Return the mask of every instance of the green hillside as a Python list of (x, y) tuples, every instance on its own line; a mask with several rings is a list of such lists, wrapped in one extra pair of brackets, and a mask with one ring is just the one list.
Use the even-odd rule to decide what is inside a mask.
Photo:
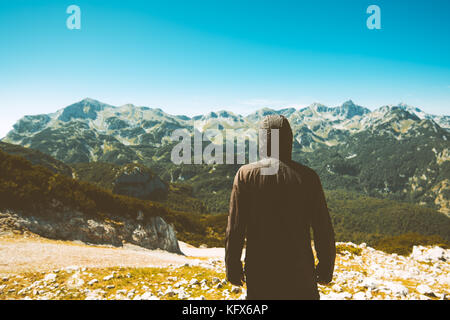
[(41, 165), (49, 169), (53, 172), (62, 174), (68, 176), (72, 176), (72, 168), (64, 163), (44, 153), (34, 149), (29, 148), (25, 148), (19, 145), (11, 144), (0, 141), (0, 149), (9, 154), (20, 156), (28, 160), (35, 165)]
[(109, 191), (88, 183), (75, 180), (59, 173), (55, 173), (40, 165), (36, 166), (22, 157), (10, 155), (0, 151), (0, 209), (6, 209), (17, 210), (25, 214), (42, 215), (51, 215), (55, 209), (65, 207), (77, 210), (87, 215), (102, 216), (121, 216), (136, 217), (139, 211), (143, 212), (144, 216), (164, 216), (167, 211), (162, 206), (152, 202), (113, 194)]
[[(72, 164), (72, 166), (75, 178), (81, 181), (88, 182), (113, 192), (115, 191), (114, 184), (118, 174), (128, 165), (121, 165), (123, 166), (102, 162), (92, 162), (90, 163), (78, 163)], [(173, 210), (179, 211), (199, 213), (206, 213), (207, 209), (205, 203), (201, 200), (193, 197), (193, 189), (191, 185), (182, 183), (170, 183), (167, 194), (157, 201), (165, 205), (164, 206)], [(150, 171), (150, 169), (146, 168), (144, 169)]]

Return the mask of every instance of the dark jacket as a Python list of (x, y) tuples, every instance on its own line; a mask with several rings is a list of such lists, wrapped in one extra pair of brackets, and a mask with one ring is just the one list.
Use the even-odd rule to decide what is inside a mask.
[[(242, 166), (235, 175), (230, 202), (230, 208), (226, 233), (225, 257), (227, 278), (231, 283), (239, 284), (244, 274), (247, 287), (247, 299), (319, 299), (317, 281), (330, 282), (332, 278), (336, 253), (333, 228), (319, 177), (313, 170), (290, 159), (290, 152), (286, 152), (289, 143), (292, 147), (292, 138), (284, 136), (280, 133), (280, 140), (284, 142), (284, 146), (280, 145), (280, 159), (268, 158), (255, 163)], [(273, 175), (262, 175), (260, 169), (275, 162), (279, 163), (278, 172)], [(315, 246), (319, 262), (316, 268), (312, 251), (310, 233), (312, 227)], [(245, 273), (242, 267), (241, 256), (245, 238), (246, 240)]]

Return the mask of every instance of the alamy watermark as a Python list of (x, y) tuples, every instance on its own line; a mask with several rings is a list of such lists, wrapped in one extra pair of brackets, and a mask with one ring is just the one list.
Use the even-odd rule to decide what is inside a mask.
[(368, 29), (372, 30), (375, 29), (381, 29), (381, 10), (379, 6), (377, 5), (371, 5), (367, 8), (366, 12), (367, 14), (371, 14), (367, 19), (366, 24)]
[[(223, 130), (215, 129), (209, 129), (202, 132), (196, 129), (192, 132), (186, 129), (177, 129), (172, 132), (171, 138), (172, 142), (180, 142), (173, 147), (171, 154), (171, 161), (175, 164), (246, 164), (246, 153), (250, 163), (261, 160), (261, 175), (272, 175), (278, 173), (279, 163), (279, 129), (261, 129), (257, 130), (251, 129), (227, 129)], [(204, 147), (205, 142), (211, 142)], [(248, 145), (248, 153), (245, 146)]]
[[(77, 5), (73, 4), (68, 6), (65, 13), (70, 14), (66, 21), (66, 25), (68, 29), (73, 30), (75, 29), (80, 30), (81, 28), (81, 8)], [(381, 29), (381, 8), (377, 5), (371, 5), (366, 8), (366, 13), (371, 15), (366, 19), (366, 25), (368, 29), (372, 30), (377, 29)]]
[(80, 30), (81, 28), (81, 10), (79, 6), (75, 5), (71, 5), (67, 7), (66, 12), (66, 13), (71, 15), (67, 18), (66, 23), (67, 28), (71, 30), (75, 29)]

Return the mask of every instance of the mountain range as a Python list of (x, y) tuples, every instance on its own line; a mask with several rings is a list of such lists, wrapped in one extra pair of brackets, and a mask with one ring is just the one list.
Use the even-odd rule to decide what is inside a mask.
[(326, 189), (345, 189), (373, 196), (413, 202), (434, 208), (450, 216), (450, 115), (429, 115), (418, 108), (404, 104), (383, 106), (373, 111), (348, 101), (337, 107), (330, 107), (317, 103), (301, 109), (289, 108), (277, 110), (264, 108), (246, 116), (223, 110), (193, 117), (182, 115), (171, 115), (160, 109), (131, 105), (113, 106), (91, 99), (85, 99), (50, 114), (26, 116), (19, 120), (2, 141), (38, 150), (67, 164), (102, 162), (118, 165), (139, 163), (150, 168), (164, 180), (170, 183), (181, 182), (191, 184), (194, 197), (204, 200), (210, 212), (225, 212), (232, 180), (238, 165), (174, 165), (169, 158), (174, 143), (170, 138), (173, 131), (180, 128), (202, 132), (207, 129), (232, 129), (241, 130), (257, 128), (259, 120), (270, 114), (281, 114), (289, 118), (294, 134), (293, 158), (311, 167), (318, 172)]

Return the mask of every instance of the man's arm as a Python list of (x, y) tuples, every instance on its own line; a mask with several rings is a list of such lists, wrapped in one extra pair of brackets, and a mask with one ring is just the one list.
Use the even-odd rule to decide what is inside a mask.
[(332, 279), (335, 261), (336, 252), (334, 232), (320, 179), (318, 175), (314, 173), (314, 178), (313, 199), (315, 199), (314, 210), (312, 213), (312, 224), (314, 240), (314, 245), (319, 262), (316, 268), (316, 273), (317, 281), (321, 283), (329, 283)]
[(226, 273), (228, 281), (234, 285), (240, 286), (243, 284), (244, 274), (241, 259), (245, 236), (246, 224), (244, 217), (245, 214), (243, 209), (242, 188), (240, 184), (240, 171), (239, 169), (235, 177), (231, 194), (227, 229), (226, 230), (225, 257)]

